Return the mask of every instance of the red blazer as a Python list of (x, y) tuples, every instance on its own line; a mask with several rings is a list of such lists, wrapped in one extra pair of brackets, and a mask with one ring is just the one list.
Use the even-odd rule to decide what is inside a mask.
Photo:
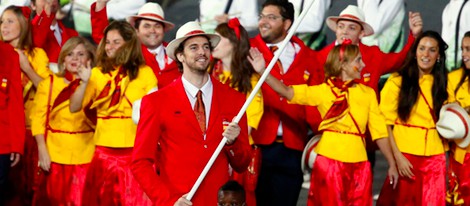
[[(212, 78), (213, 88), (213, 94), (210, 114), (205, 141), (201, 133), (200, 128), (183, 86), (181, 77), (174, 82), (161, 90), (143, 97), (141, 108), (141, 116), (138, 125), (131, 166), (134, 177), (155, 205), (173, 205), (179, 197), (189, 192), (222, 138), (223, 126), (222, 121), (231, 120), (236, 116), (246, 99), (245, 95), (241, 94)], [(248, 142), (246, 115), (245, 114), (239, 123), (242, 130), (240, 135), (232, 146), (225, 146), (192, 199), (193, 205), (217, 205), (217, 191), (229, 178), (229, 163), (236, 172), (245, 172), (251, 158), (251, 148)], [(161, 174), (157, 174), (153, 166), (155, 162), (159, 166)], [(159, 157), (154, 156), (159, 146)]]
[(65, 27), (61, 21), (57, 21), (59, 26), (62, 31), (61, 35), (62, 37), (62, 41), (60, 45), (57, 41), (54, 35), (54, 32), (50, 30), (50, 27), (55, 16), (56, 15), (51, 15), (48, 18), (44, 10), (40, 15), (35, 16), (32, 21), (33, 42), (36, 47), (43, 48), (47, 54), (50, 62), (57, 63), (60, 51), (63, 44), (69, 39), (74, 36), (78, 36), (78, 34), (75, 30)]
[[(305, 113), (305, 106), (293, 104), (288, 104), (286, 100), (280, 96), (265, 83), (261, 86), (264, 100), (264, 112), (259, 124), (258, 130), (252, 130), (252, 137), (256, 144), (267, 145), (272, 144), (276, 139), (279, 121), (282, 120), (283, 132), (283, 140), (286, 147), (300, 151), (302, 151), (306, 143), (307, 131), (307, 127)], [(294, 36), (291, 41), (299, 45), (301, 49), (294, 60), (286, 74), (281, 75), (279, 65), (275, 65), (271, 71), (271, 75), (281, 80), (285, 85), (292, 85), (305, 84), (309, 81), (321, 81), (316, 79), (320, 78), (321, 73), (313, 61), (315, 52), (309, 48), (305, 46), (303, 42), (298, 38)], [(263, 55), (266, 62), (269, 63), (274, 56), (259, 34), (257, 36), (251, 39), (250, 43), (252, 47), (257, 47)]]
[(1, 133), (0, 144), (0, 154), (8, 154), (14, 152), (22, 154), (23, 153), (26, 129), (25, 123), (23, 99), (22, 93), (23, 91), (21, 83), (21, 72), (19, 62), (19, 56), (11, 45), (0, 41), (0, 56), (2, 56), (2, 61), (0, 61), (0, 129)]
[[(170, 84), (176, 79), (181, 76), (181, 72), (179, 72), (178, 67), (175, 61), (169, 64), (163, 69), (160, 68), (156, 59), (154, 55), (148, 51), (148, 48), (142, 44), (142, 53), (146, 63), (150, 67), (151, 67), (158, 81), (158, 88), (160, 89)], [(98, 12), (95, 12), (96, 3), (92, 3), (91, 8), (92, 35), (93, 40), (98, 44), (104, 36), (103, 32), (108, 25), (108, 20), (107, 15), (106, 8)], [(167, 43), (163, 41), (163, 46), (166, 47)]]

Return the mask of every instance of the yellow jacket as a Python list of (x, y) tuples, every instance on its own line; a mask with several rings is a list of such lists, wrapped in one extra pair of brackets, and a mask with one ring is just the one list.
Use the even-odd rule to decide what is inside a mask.
[[(337, 132), (325, 131), (315, 150), (320, 155), (339, 161), (353, 163), (367, 161), (367, 157), (364, 138), (355, 134), (338, 133), (341, 132), (347, 132), (351, 133), (364, 134), (367, 126), (371, 133), (372, 139), (375, 140), (388, 136), (386, 125), (383, 123), (384, 119), (379, 110), (375, 92), (373, 89), (361, 84), (357, 84), (348, 90), (349, 96), (348, 100), (350, 113), (328, 128)], [(305, 105), (316, 106), (323, 118), (336, 98), (332, 91), (331, 87), (324, 83), (316, 86), (299, 85), (291, 86), (294, 90), (294, 97), (288, 103)], [(360, 131), (359, 132), (351, 116), (352, 115), (358, 126)], [(340, 91), (336, 88), (332, 88), (337, 92)]]
[[(98, 118), (94, 137), (96, 145), (101, 146), (119, 148), (126, 148), (133, 147), (136, 133), (136, 124), (131, 120), (132, 110), (132, 105), (136, 100), (140, 99), (145, 95), (153, 88), (157, 87), (157, 80), (151, 68), (147, 66), (141, 66), (136, 79), (129, 81), (129, 76), (124, 77), (121, 81), (121, 97), (119, 103), (113, 107), (109, 108), (112, 92), (116, 87), (114, 78), (118, 73), (118, 68), (109, 73), (103, 74), (100, 67), (93, 68), (91, 75), (85, 94), (83, 102), (83, 108), (91, 101), (93, 101), (91, 108), (96, 108)], [(111, 81), (111, 88), (107, 97), (101, 99), (97, 99), (98, 96), (109, 81)]]
[(387, 125), (393, 125), (393, 134), (398, 148), (401, 152), (414, 155), (423, 156), (428, 156), (442, 154), (445, 152), (445, 146), (436, 129), (435, 128), (435, 124), (429, 106), (433, 108), (433, 102), (431, 90), (433, 82), (433, 76), (430, 74), (424, 75), (419, 80), (420, 87), (426, 99), (430, 105), (428, 106), (424, 98), (419, 94), (417, 101), (411, 111), (410, 117), (407, 122), (404, 122), (399, 119), (397, 110), (398, 106), (398, 100), (402, 79), (396, 72), (390, 76), (381, 92), (381, 98), (380, 109), (385, 117)]
[[(468, 82), (468, 78), (465, 79), (463, 83), (455, 93), (455, 90), (461, 78), (464, 73), (464, 69), (460, 67), (460, 69), (454, 71), (448, 74), (448, 92), (449, 96), (448, 101), (449, 103), (454, 102), (458, 102), (463, 108), (468, 107), (470, 106), (470, 90)], [(454, 159), (459, 162), (463, 164), (465, 156), (466, 153), (470, 153), (470, 146), (466, 148), (461, 148), (457, 146), (454, 149)]]
[(51, 107), (49, 118), (49, 124), (50, 128), (47, 132), (46, 143), (52, 162), (70, 165), (83, 164), (91, 162), (95, 146), (93, 140), (93, 128), (87, 123), (87, 119), (83, 111), (75, 113), (71, 113), (69, 109), (70, 102), (68, 99), (57, 106), (52, 108), (57, 97), (64, 88), (68, 86), (63, 77), (58, 77), (54, 75), (53, 80), (52, 93), (49, 105), (47, 105), (50, 91), (51, 76), (40, 82), (37, 89), (31, 115), (32, 125), (32, 135), (45, 134), (47, 107)]
[[(38, 75), (44, 79), (48, 77), (52, 73), (48, 67), (49, 60), (44, 50), (40, 48), (35, 47), (33, 50), (34, 55), (29, 53), (25, 53), (33, 69)], [(35, 87), (31, 81), (30, 81), (24, 86), (23, 91), (24, 103), (25, 113), (26, 127), (28, 130), (31, 126), (31, 120), (30, 118), (34, 99), (36, 90)], [(22, 80), (25, 75), (22, 71)]]

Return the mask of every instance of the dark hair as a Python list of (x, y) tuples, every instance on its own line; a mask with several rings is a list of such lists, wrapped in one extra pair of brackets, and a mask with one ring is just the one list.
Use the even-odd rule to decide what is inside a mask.
[(448, 99), (447, 86), (447, 75), (448, 71), (445, 66), (446, 62), (446, 58), (445, 51), (448, 47), (438, 32), (432, 31), (426, 31), (421, 34), (414, 42), (408, 53), (407, 57), (403, 66), (399, 72), (402, 78), (401, 88), (399, 94), (398, 111), (398, 115), (401, 120), (405, 122), (409, 119), (411, 111), (416, 102), (417, 101), (420, 89), (419, 82), (419, 70), (416, 57), (417, 49), (420, 42), (424, 37), (432, 38), (438, 42), (439, 56), (431, 72), (434, 78), (432, 88), (432, 101), (434, 112), (433, 117), (439, 117), (439, 112), (444, 102)]
[[(197, 37), (195, 36), (193, 36), (188, 38), (187, 38), (178, 45), (179, 46), (175, 48), (174, 57), (175, 55), (175, 61), (178, 67), (178, 69), (182, 74), (183, 72), (183, 67), (182, 63), (178, 60), (177, 55), (179, 53), (183, 53), (184, 51), (184, 46), (187, 40), (193, 37)], [(210, 38), (205, 35), (197, 35), (197, 36), (201, 36), (206, 38), (208, 40), (210, 47), (211, 52), (213, 49), (213, 45), (211, 43)]]
[[(104, 32), (104, 37), (100, 42), (98, 46), (97, 53), (97, 66), (101, 67), (103, 73), (107, 73), (114, 70), (114, 66), (122, 66), (123, 70), (129, 75), (130, 80), (134, 79), (138, 76), (139, 67), (145, 64), (145, 61), (142, 54), (140, 42), (134, 29), (130, 24), (125, 21), (114, 21), (107, 26)], [(117, 30), (125, 42), (115, 53), (114, 57), (108, 57), (106, 53), (105, 49), (107, 34), (113, 30)]]
[(230, 180), (224, 184), (220, 187), (219, 192), (225, 191), (229, 191), (236, 192), (243, 194), (243, 198), (245, 194), (245, 190), (242, 185), (240, 185), (237, 181), (231, 180)]
[[(254, 69), (248, 59), (250, 46), (248, 34), (242, 25), (239, 26), (240, 36), (239, 40), (236, 35), (234, 30), (229, 27), (227, 23), (222, 23), (217, 26), (215, 30), (217, 32), (222, 36), (229, 40), (233, 47), (233, 52), (231, 52), (232, 58), (230, 65), (232, 78), (230, 84), (231, 88), (236, 88), (240, 92), (246, 94), (252, 90), (251, 79), (252, 75), (255, 74)], [(214, 67), (219, 59), (213, 59), (210, 64), (209, 69), (209, 73), (212, 73)]]
[(286, 0), (267, 0), (262, 4), (262, 8), (272, 5), (272, 6), (276, 6), (279, 8), (281, 16), (285, 19), (291, 20), (292, 24), (291, 25), (293, 24), (294, 20), (294, 9), (293, 4)]
[[(456, 94), (458, 90), (462, 85), (465, 81), (468, 77), (468, 82), (470, 85), (470, 68), (467, 68), (463, 61), (462, 62), (461, 66), (463, 69), (463, 74), (460, 80), (455, 89), (454, 94)], [(470, 38), (470, 31), (467, 31), (462, 39), (463, 41), (463, 38)]]
[(139, 28), (140, 24), (143, 19), (148, 20), (150, 21), (160, 23), (158, 24), (162, 25), (163, 29), (165, 29), (165, 24), (161, 22), (154, 20), (143, 18), (137, 18), (134, 23), (134, 28), (137, 29)]

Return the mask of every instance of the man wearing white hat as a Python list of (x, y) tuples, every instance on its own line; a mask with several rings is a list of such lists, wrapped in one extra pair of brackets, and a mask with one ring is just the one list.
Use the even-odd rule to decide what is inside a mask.
[[(205, 33), (197, 22), (188, 22), (177, 31), (176, 38), (167, 45), (167, 55), (177, 62), (179, 69), (183, 71), (182, 77), (177, 79), (171, 84), (157, 92), (145, 96), (142, 101), (141, 116), (138, 126), (131, 167), (135, 178), (155, 205), (217, 205), (217, 189), (229, 180), (229, 165), (237, 172), (245, 171), (251, 159), (251, 148), (248, 142), (246, 115), (237, 123), (229, 123), (237, 114), (245, 101), (246, 97), (240, 93), (212, 78), (207, 72), (212, 48), (216, 46), (220, 40), (219, 36)], [(191, 189), (224, 135), (228, 140), (224, 147), (190, 202), (183, 197)], [(159, 176), (155, 171), (153, 164), (159, 165)]]
[[(181, 76), (181, 74), (178, 70), (176, 63), (169, 57), (165, 51), (165, 47), (167, 44), (163, 40), (165, 33), (174, 28), (174, 24), (165, 20), (164, 13), (159, 4), (150, 2), (143, 5), (140, 9), (137, 15), (130, 16), (128, 19), (129, 23), (135, 28), (138, 36), (142, 44), (142, 51), (146, 64), (151, 67), (158, 80), (158, 88), (160, 89), (171, 83), (177, 78)], [(98, 43), (103, 37), (103, 32), (108, 23), (106, 9), (106, 5), (109, 0), (99, 1), (91, 5), (92, 37)]]

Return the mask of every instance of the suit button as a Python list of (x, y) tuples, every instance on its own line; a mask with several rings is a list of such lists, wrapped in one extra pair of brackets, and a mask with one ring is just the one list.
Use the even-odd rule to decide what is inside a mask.
[(203, 145), (205, 146), (203, 147), (207, 149), (207, 145)]

